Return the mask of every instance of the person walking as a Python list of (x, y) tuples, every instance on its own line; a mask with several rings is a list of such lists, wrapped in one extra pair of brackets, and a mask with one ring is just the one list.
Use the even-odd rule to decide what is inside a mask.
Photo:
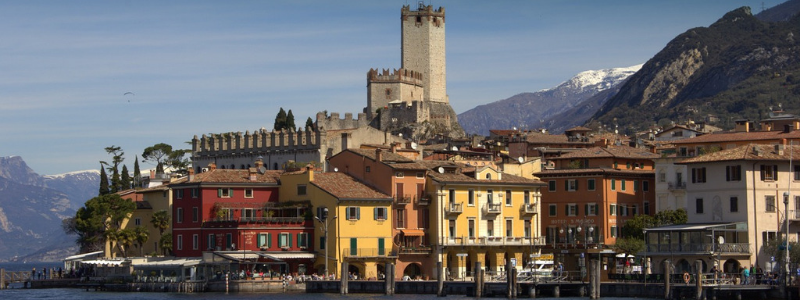
[(745, 285), (749, 284), (750, 270), (747, 266), (745, 266), (742, 272), (742, 284)]

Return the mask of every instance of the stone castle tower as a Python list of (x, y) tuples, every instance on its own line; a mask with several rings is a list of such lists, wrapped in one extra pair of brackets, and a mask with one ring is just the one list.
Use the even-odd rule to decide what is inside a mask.
[(384, 70), (371, 69), (367, 74), (367, 106), (364, 111), (372, 121), (371, 125), (381, 130), (405, 134), (409, 136), (429, 137), (438, 134), (454, 137), (463, 137), (465, 133), (457, 121), (456, 114), (450, 105), (446, 89), (445, 10), (441, 7), (437, 9), (420, 3), (416, 11), (407, 5), (401, 8), (401, 69)]

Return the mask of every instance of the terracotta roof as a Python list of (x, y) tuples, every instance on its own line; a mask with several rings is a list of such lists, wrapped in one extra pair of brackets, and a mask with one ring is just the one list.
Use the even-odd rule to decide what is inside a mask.
[(585, 127), (581, 126), (578, 126), (565, 130), (565, 132), (578, 131), (592, 131), (592, 129)]
[(651, 159), (658, 158), (661, 156), (648, 151), (626, 146), (605, 147), (595, 147), (583, 149), (577, 151), (566, 153), (558, 157), (552, 158), (553, 159), (564, 159), (587, 158), (621, 158), (644, 159)]
[(800, 131), (793, 131), (786, 133), (782, 131), (758, 131), (754, 132), (721, 132), (709, 133), (692, 138), (673, 141), (674, 144), (716, 143), (731, 142), (737, 142), (767, 140), (796, 139), (800, 139)]
[(312, 183), (313, 184), (321, 189), (342, 200), (377, 200), (391, 200), (391, 196), (382, 193), (374, 189), (363, 184), (347, 174), (335, 172), (328, 172), (324, 173), (315, 173)]
[(497, 184), (520, 184), (541, 185), (545, 185), (545, 183), (539, 180), (531, 179), (526, 178), (509, 174), (503, 173), (500, 180), (494, 178), (490, 180), (484, 179), (476, 179), (473, 177), (463, 173), (445, 173), (431, 172), (429, 176), (434, 180), (439, 182), (456, 183), (467, 183), (479, 185), (482, 184), (486, 185)]
[[(411, 162), (414, 161), (404, 156), (388, 151), (382, 151), (382, 162)], [(344, 151), (349, 151), (366, 157), (375, 160), (376, 158), (376, 150), (374, 149), (349, 148)]]
[(685, 164), (727, 161), (747, 160), (750, 161), (787, 161), (791, 159), (796, 159), (800, 158), (800, 145), (793, 146), (789, 145), (785, 145), (785, 150), (780, 153), (775, 149), (782, 145), (751, 144), (750, 144), (711, 153), (691, 158), (678, 162), (678, 164)]
[(534, 176), (541, 177), (545, 177), (549, 175), (579, 174), (594, 173), (602, 173), (615, 174), (624, 175), (622, 174), (631, 175), (639, 175), (654, 174), (654, 170), (620, 170), (608, 168), (586, 168), (584, 169), (565, 169), (547, 170), (539, 172), (533, 173)]
[(528, 143), (541, 144), (562, 144), (566, 143), (575, 144), (593, 144), (595, 139), (594, 137), (587, 137), (589, 141), (583, 141), (577, 140), (570, 141), (568, 136), (564, 135), (554, 135), (535, 132), (532, 132), (527, 135), (526, 140)]
[(214, 169), (194, 175), (193, 179), (185, 182), (186, 183), (273, 183), (278, 184), (280, 175), (285, 172), (281, 170), (268, 170), (261, 174), (256, 171), (256, 180), (254, 181), (250, 180), (250, 171), (245, 169)]
[(441, 166), (451, 166), (458, 167), (465, 166), (465, 164), (455, 162), (451, 161), (433, 160), (421, 160), (423, 161), (418, 161), (402, 163), (398, 163), (388, 164), (388, 166), (394, 169), (405, 170), (432, 170), (437, 168)]
[(515, 134), (519, 132), (520, 131), (514, 130), (490, 130), (489, 132), (492, 134), (500, 136), (510, 136)]

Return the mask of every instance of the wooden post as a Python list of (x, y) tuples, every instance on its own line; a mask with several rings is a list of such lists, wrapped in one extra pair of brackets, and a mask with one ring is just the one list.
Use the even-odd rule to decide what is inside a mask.
[(5, 277), (6, 277), (5, 273), (5, 269), (0, 269), (0, 290), (5, 289), (6, 287)]
[(385, 287), (385, 295), (392, 295), (391, 289), (390, 285), (391, 285), (391, 278), (390, 274), (391, 267), (391, 263), (385, 263), (384, 269), (385, 273), (384, 283)]
[(507, 298), (511, 299), (512, 298), (513, 288), (513, 283), (511, 270), (512, 268), (511, 264), (511, 260), (509, 259), (510, 260), (506, 260), (505, 271), (506, 269), (506, 282), (507, 294)]
[(589, 278), (589, 298), (592, 299), (597, 299), (596, 292), (596, 287), (595, 280), (597, 279), (596, 272), (597, 264), (596, 266), (597, 260), (593, 258), (589, 260), (589, 274), (588, 272)]
[(348, 269), (348, 264), (346, 261), (341, 263), (341, 276), (340, 281), (341, 283), (340, 294), (344, 295), (348, 294), (348, 282), (349, 278)]
[(479, 262), (475, 262), (474, 274), (475, 292), (475, 297), (479, 299), (482, 295), (482, 276), (481, 263)]
[(437, 286), (437, 296), (439, 297), (443, 297), (445, 296), (444, 289), (444, 282), (446, 274), (446, 273), (443, 268), (443, 263), (440, 261), (436, 263), (436, 267), (438, 271)]
[(665, 276), (665, 283), (664, 288), (665, 286), (665, 292), (664, 299), (670, 299), (671, 295), (671, 281), (670, 283), (671, 272), (670, 267), (671, 269), (671, 264), (670, 260), (666, 260), (662, 263)]
[(702, 266), (702, 260), (696, 260), (695, 262), (696, 276), (696, 300), (703, 300), (703, 287), (702, 283), (703, 279)]

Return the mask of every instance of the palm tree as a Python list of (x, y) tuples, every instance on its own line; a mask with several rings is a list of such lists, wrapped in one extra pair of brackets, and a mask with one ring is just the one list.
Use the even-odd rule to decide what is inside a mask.
[(134, 243), (136, 238), (133, 230), (128, 229), (124, 229), (117, 232), (117, 239), (120, 250), (123, 255), (123, 257), (127, 257), (127, 251)]
[(170, 214), (166, 210), (162, 210), (153, 214), (151, 221), (152, 225), (159, 230), (160, 241), (159, 242), (159, 248), (161, 248), (163, 254), (165, 252), (164, 243), (160, 240), (163, 240), (164, 235), (164, 231), (166, 231), (170, 226), (171, 221), (170, 218)]
[(134, 231), (134, 239), (136, 242), (140, 250), (140, 256), (144, 257), (143, 251), (143, 247), (144, 243), (146, 243), (149, 238), (149, 231), (143, 227), (141, 225), (140, 227), (136, 227)]
[(161, 248), (164, 253), (165, 256), (167, 252), (171, 252), (172, 250), (172, 233), (168, 233), (164, 235), (161, 238), (159, 243)]

